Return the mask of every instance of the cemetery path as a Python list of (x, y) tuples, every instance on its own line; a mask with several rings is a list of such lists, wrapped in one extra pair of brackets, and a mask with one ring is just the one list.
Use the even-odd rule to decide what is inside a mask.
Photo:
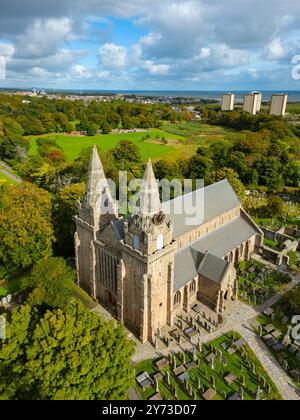
[(300, 400), (300, 393), (297, 389), (292, 380), (289, 376), (280, 365), (256, 333), (252, 331), (250, 325), (240, 325), (236, 330), (244, 339), (253, 351), (263, 366), (266, 371), (277, 387), (284, 400)]

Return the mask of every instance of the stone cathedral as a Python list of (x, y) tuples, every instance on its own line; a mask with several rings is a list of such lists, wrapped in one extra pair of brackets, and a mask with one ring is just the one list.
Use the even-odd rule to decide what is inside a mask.
[[(175, 199), (167, 203), (161, 203), (158, 184), (155, 178), (151, 161), (147, 164), (143, 185), (140, 192), (139, 211), (135, 216), (120, 217), (118, 213), (118, 204), (112, 197), (96, 147), (94, 147), (90, 163), (85, 197), (79, 208), (79, 213), (76, 219), (75, 247), (78, 278), (78, 284), (110, 311), (118, 320), (122, 322), (144, 343), (148, 341), (153, 342), (158, 329), (173, 325), (177, 314), (184, 312), (189, 313), (196, 302), (201, 302), (218, 314), (224, 313), (228, 302), (237, 299), (237, 289), (236, 266), (243, 259), (249, 259), (251, 255), (262, 243), (263, 233), (244, 210), (229, 182), (225, 180), (193, 192), (182, 198), (192, 200), (201, 192), (204, 203), (204, 215), (198, 223), (192, 225), (186, 224), (186, 215), (173, 212)], [(109, 211), (102, 212), (104, 202)]]

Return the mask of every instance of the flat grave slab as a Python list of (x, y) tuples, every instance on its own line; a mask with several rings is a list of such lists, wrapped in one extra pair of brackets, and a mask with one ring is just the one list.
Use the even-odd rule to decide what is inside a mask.
[(273, 325), (271, 324), (270, 324), (266, 326), (265, 325), (264, 329), (267, 333), (271, 333), (271, 332), (275, 331), (275, 329)]
[(136, 380), (139, 384), (147, 379), (149, 379), (149, 374), (147, 372), (143, 372), (143, 373), (139, 375), (136, 379)]
[(188, 370), (190, 370), (198, 367), (197, 363), (194, 361), (192, 361), (188, 363), (185, 365), (185, 368)]
[(216, 395), (216, 391), (213, 389), (211, 388), (207, 390), (203, 395), (204, 400), (209, 401), (214, 399)]
[(271, 316), (274, 312), (275, 311), (271, 308), (268, 308), (268, 309), (264, 311), (264, 315), (269, 316)]
[(169, 361), (165, 358), (164, 358), (160, 360), (156, 363), (157, 368), (160, 370), (161, 370), (169, 365)]
[(244, 346), (245, 344), (245, 342), (242, 338), (234, 342), (234, 345), (236, 348), (240, 348)]
[(160, 393), (155, 394), (153, 397), (152, 396), (149, 400), (155, 401), (159, 400), (163, 400), (163, 399)]
[(184, 372), (186, 371), (186, 369), (184, 365), (182, 365), (178, 366), (178, 367), (173, 370), (175, 371), (173, 371), (175, 376), (179, 376), (180, 375)]
[(236, 393), (228, 399), (230, 400), (228, 401), (240, 401), (241, 399), (240, 395), (237, 393)]
[(223, 342), (221, 345), (221, 346), (225, 351), (227, 349), (229, 345), (228, 342)]
[(271, 335), (275, 338), (277, 339), (279, 338), (283, 335), (282, 332), (281, 332), (277, 330), (274, 331), (274, 333), (273, 331)]
[(231, 347), (226, 351), (231, 355), (235, 353), (236, 353), (236, 349), (232, 347)]
[(178, 376), (178, 380), (183, 383), (187, 381), (189, 378), (189, 373), (187, 372), (186, 372), (182, 373), (182, 374)]
[(224, 377), (225, 382), (230, 386), (231, 385), (235, 382), (237, 378), (235, 374), (231, 373), (229, 374), (228, 375)]
[(154, 380), (156, 380), (158, 382), (163, 379), (163, 375), (161, 373), (157, 373), (153, 376)]
[(149, 388), (153, 384), (152, 380), (148, 378), (149, 379), (146, 379), (140, 383), (141, 388), (142, 386), (143, 391), (144, 391)]
[(217, 357), (216, 356), (213, 352), (211, 353), (206, 357), (206, 361), (209, 362), (212, 360), (213, 360)]

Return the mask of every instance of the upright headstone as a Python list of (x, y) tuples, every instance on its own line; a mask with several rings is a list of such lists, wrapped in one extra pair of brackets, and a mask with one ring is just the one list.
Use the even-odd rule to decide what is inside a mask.
[(157, 379), (154, 379), (155, 383), (155, 388), (157, 394), (159, 391), (159, 384)]
[(260, 400), (261, 391), (260, 386), (258, 386), (256, 391), (255, 400)]
[(245, 388), (241, 387), (240, 386), (239, 393), (241, 400), (244, 400), (244, 389)]

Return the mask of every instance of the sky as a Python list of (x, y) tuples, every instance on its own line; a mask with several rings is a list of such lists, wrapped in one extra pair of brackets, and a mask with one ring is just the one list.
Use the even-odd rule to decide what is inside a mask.
[[(300, 90), (300, 81), (292, 77), (293, 57), (300, 54), (300, 0), (95, 0), (0, 0), (0, 87), (73, 89), (124, 90), (291, 90)], [(5, 62), (6, 72), (2, 71)]]

